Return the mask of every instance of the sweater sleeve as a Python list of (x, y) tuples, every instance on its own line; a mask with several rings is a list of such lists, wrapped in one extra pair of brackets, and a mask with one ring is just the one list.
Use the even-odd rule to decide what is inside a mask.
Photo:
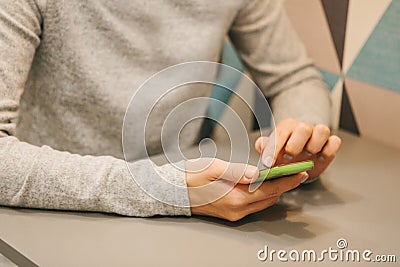
[(32, 208), (93, 211), (115, 213), (132, 216), (175, 215), (190, 215), (189, 199), (186, 190), (164, 190), (161, 185), (155, 184), (153, 189), (168, 194), (164, 199), (172, 199), (173, 204), (166, 204), (153, 198), (143, 191), (133, 178), (138, 175), (143, 180), (158, 173), (171, 185), (186, 189), (185, 174), (171, 165), (156, 166), (148, 160), (142, 160), (128, 164), (123, 160), (107, 156), (83, 156), (55, 150), (47, 146), (39, 147), (23, 142), (14, 137), (18, 115), (19, 101), (25, 85), (36, 49), (39, 45), (42, 25), (43, 1), (27, 0), (0, 0), (0, 205)]
[(250, 0), (239, 12), (230, 30), (230, 37), (245, 65), (266, 97), (271, 99), (271, 106), (276, 123), (286, 118), (291, 118), (316, 124), (330, 125), (330, 115), (331, 103), (329, 91), (318, 72), (309, 58), (303, 45), (294, 31), (284, 10), (281, 0)]

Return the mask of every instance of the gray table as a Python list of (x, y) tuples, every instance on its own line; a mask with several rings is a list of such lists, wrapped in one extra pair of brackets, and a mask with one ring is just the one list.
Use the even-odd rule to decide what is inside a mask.
[[(371, 250), (376, 254), (395, 254), (399, 263), (400, 234), (399, 194), (400, 182), (398, 170), (400, 165), (400, 151), (342, 132), (338, 132), (344, 142), (343, 148), (335, 162), (323, 176), (322, 180), (287, 193), (278, 204), (264, 211), (249, 216), (238, 222), (233, 223), (211, 218), (200, 217), (184, 218), (131, 218), (93, 213), (77, 213), (20, 209), (0, 208), (0, 238), (31, 260), (42, 266), (226, 266), (266, 266), (270, 261), (262, 262), (257, 259), (257, 252), (266, 245), (271, 249), (299, 250), (312, 249), (318, 252), (330, 247), (336, 248), (336, 241), (340, 238), (345, 238), (348, 243), (348, 249)], [(354, 266), (363, 266), (363, 262), (349, 265)], [(386, 266), (396, 266), (398, 263), (387, 263)], [(326, 259), (324, 264), (331, 265), (330, 261)], [(274, 264), (281, 263), (275, 257)], [(252, 160), (257, 160), (254, 154)]]

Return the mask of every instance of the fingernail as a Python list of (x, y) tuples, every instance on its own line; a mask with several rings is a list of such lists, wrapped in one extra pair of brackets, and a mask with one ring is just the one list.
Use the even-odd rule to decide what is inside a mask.
[(313, 155), (313, 154), (307, 151), (304, 151), (304, 154), (309, 157), (312, 157)]
[(324, 161), (326, 159), (322, 156), (318, 156), (318, 160), (320, 161)]
[(258, 169), (256, 168), (258, 167), (252, 166), (248, 166), (246, 169), (244, 174), (245, 178), (250, 180), (253, 179), (253, 178), (255, 175)]
[(283, 157), (284, 158), (287, 160), (291, 161), (292, 159), (293, 161), (293, 156), (286, 154), (284, 154)]
[(309, 177), (308, 173), (307, 173), (305, 174), (304, 174), (302, 178), (301, 183), (304, 183)]
[(273, 162), (273, 158), (270, 156), (266, 157), (263, 161), (263, 164), (268, 168), (272, 167)]

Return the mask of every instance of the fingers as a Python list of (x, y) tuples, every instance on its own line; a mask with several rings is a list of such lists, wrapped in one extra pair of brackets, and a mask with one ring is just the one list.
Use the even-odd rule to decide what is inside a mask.
[(322, 149), (322, 151), (314, 155), (313, 155), (312, 159), (314, 160), (315, 164), (314, 169), (308, 172), (311, 178), (313, 178), (319, 176), (329, 165), (334, 159), (336, 155), (340, 149), (342, 143), (340, 138), (336, 136), (333, 136), (329, 137), (326, 143)]
[(268, 168), (269, 168), (274, 164), (279, 153), (283, 148), (297, 125), (297, 121), (293, 119), (287, 119), (278, 124), (274, 132), (270, 136), (268, 142), (263, 151), (261, 159), (263, 164)]
[(298, 185), (308, 177), (307, 173), (302, 173), (292, 176), (278, 179), (268, 182), (263, 183), (261, 187), (252, 193), (248, 191), (248, 186), (244, 185), (238, 185), (230, 192), (223, 199), (225, 207), (225, 211), (223, 217), (231, 221), (236, 221), (251, 213), (257, 212), (274, 204), (283, 193), (297, 187)]
[(320, 158), (323, 160), (324, 159), (333, 159), (341, 148), (342, 140), (337, 136), (334, 135), (329, 137), (323, 149), (322, 148), (321, 156), (324, 158)]
[(273, 197), (260, 201), (250, 204), (246, 210), (247, 215), (253, 213), (263, 210), (273, 205), (279, 200), (280, 196), (276, 196), (274, 197)]
[[(263, 165), (269, 168), (275, 163), (278, 156), (283, 157), (286, 161), (290, 161), (304, 151), (308, 156), (317, 155), (322, 155), (329, 138), (330, 138), (330, 131), (328, 127), (322, 124), (314, 126), (307, 123), (300, 123), (292, 119), (288, 119), (278, 124), (275, 131), (268, 137), (261, 137), (256, 141), (255, 146), (256, 150), (262, 155), (261, 157)], [(331, 155), (335, 155), (340, 148), (340, 144), (337, 137), (334, 137), (333, 143), (329, 145), (325, 152), (326, 155), (321, 156), (323, 157), (328, 157)]]
[(308, 174), (306, 172), (302, 172), (302, 173), (262, 183), (258, 189), (250, 193), (247, 185), (239, 185), (237, 186), (240, 191), (241, 192), (237, 193), (241, 195), (235, 197), (242, 198), (240, 197), (246, 198), (247, 204), (262, 201), (268, 198), (279, 196), (284, 193), (297, 187), (304, 181), (308, 178)]
[(262, 136), (258, 138), (255, 143), (255, 147), (256, 151), (260, 154), (262, 153), (269, 140), (269, 137)]
[(294, 157), (301, 153), (309, 140), (313, 133), (313, 126), (309, 124), (305, 123), (299, 123), (295, 128), (288, 141), (285, 147), (285, 152), (289, 155)]
[(268, 141), (264, 147), (262, 151), (261, 160), (262, 164), (268, 168), (272, 167), (272, 166), (274, 162), (274, 154), (276, 146), (276, 132), (274, 131), (270, 136), (268, 139)]
[(279, 200), (279, 196), (275, 196), (275, 197), (268, 198), (264, 200), (249, 204), (243, 208), (239, 209), (234, 209), (229, 212), (228, 212), (226, 220), (227, 219), (231, 221), (235, 221), (239, 220), (248, 215), (265, 209), (273, 205)]
[(306, 151), (307, 151), (312, 154), (316, 154), (319, 153), (327, 142), (329, 137), (330, 137), (330, 130), (327, 126), (323, 125), (316, 125), (313, 130), (312, 135), (306, 146)]
[(267, 167), (268, 168), (272, 167), (276, 159), (278, 153), (275, 153), (275, 151), (279, 152), (282, 149), (291, 133), (291, 131), (274, 131), (270, 136), (266, 145), (264, 149), (261, 157), (263, 165)]

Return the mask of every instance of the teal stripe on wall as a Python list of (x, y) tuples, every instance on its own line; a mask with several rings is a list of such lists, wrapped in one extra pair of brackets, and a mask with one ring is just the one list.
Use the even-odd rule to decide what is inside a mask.
[(400, 12), (400, 0), (393, 0), (378, 24), (362, 49), (346, 76), (352, 78), (400, 93), (400, 30), (399, 26)]
[[(244, 68), (234, 48), (231, 43), (227, 41), (224, 43), (221, 60), (221, 63), (228, 65), (242, 72)], [(226, 86), (232, 90), (236, 89), (242, 77), (239, 73), (224, 71), (226, 70), (222, 68), (219, 73), (216, 82), (218, 84), (222, 84)], [(211, 97), (212, 99), (216, 99), (224, 103), (228, 103), (233, 93), (230, 90), (218, 85), (214, 85), (212, 90)], [(214, 105), (209, 106), (208, 112), (208, 116), (214, 120), (219, 120), (224, 110), (224, 105)]]
[(323, 77), (323, 78), (325, 82), (328, 86), (330, 90), (331, 92), (337, 83), (339, 79), (339, 75), (328, 72), (322, 69), (319, 69), (320, 72)]

